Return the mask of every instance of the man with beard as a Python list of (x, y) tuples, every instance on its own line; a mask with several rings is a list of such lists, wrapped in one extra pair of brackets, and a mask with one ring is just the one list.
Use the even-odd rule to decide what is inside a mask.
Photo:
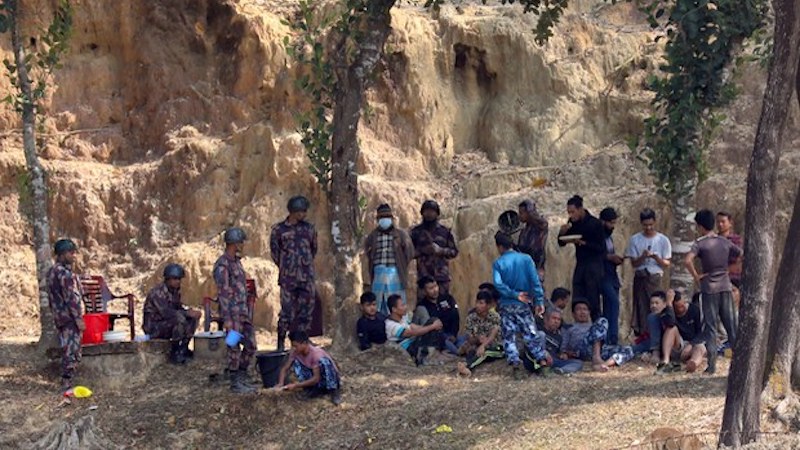
[[(417, 277), (421, 278), (426, 276), (431, 277), (439, 284), (440, 291), (444, 294), (449, 293), (451, 280), (449, 269), (449, 260), (455, 258), (459, 253), (451, 230), (439, 223), (440, 209), (438, 203), (432, 200), (426, 200), (422, 205), (420, 212), (423, 218), (423, 222), (412, 229), (410, 234), (415, 250), (415, 256), (417, 260)], [(425, 294), (420, 290), (417, 298), (422, 298)]]
[(605, 239), (606, 253), (604, 263), (604, 271), (603, 280), (601, 284), (601, 291), (603, 299), (603, 316), (608, 320), (609, 326), (606, 342), (610, 345), (617, 345), (618, 341), (619, 317), (620, 308), (619, 303), (619, 296), (620, 282), (617, 271), (617, 267), (621, 265), (624, 261), (622, 257), (616, 254), (612, 236), (618, 216), (615, 210), (611, 207), (607, 207), (600, 212), (600, 219), (603, 225), (606, 238)]

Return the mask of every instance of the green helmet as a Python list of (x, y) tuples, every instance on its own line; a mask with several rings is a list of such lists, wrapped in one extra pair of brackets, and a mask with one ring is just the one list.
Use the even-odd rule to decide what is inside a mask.
[(224, 240), (227, 245), (232, 243), (236, 244), (243, 243), (247, 239), (246, 234), (241, 228), (237, 227), (233, 227), (226, 230), (224, 234)]
[(180, 265), (175, 263), (170, 263), (165, 267), (163, 271), (163, 275), (164, 279), (181, 279), (185, 277), (185, 272), (184, 268)]
[(56, 255), (59, 256), (68, 252), (73, 251), (77, 251), (78, 247), (72, 240), (68, 239), (59, 239), (54, 245), (54, 250)]

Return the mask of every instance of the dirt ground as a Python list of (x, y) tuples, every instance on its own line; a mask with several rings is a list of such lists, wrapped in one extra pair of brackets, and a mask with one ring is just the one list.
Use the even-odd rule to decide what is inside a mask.
[[(88, 428), (79, 433), (97, 448), (297, 448), (366, 448), (595, 449), (628, 447), (639, 448), (656, 428), (669, 427), (693, 434), (705, 445), (714, 446), (721, 418), (728, 361), (721, 359), (719, 375), (680, 374), (656, 377), (651, 366), (638, 361), (604, 374), (585, 372), (572, 376), (514, 381), (501, 361), (486, 366), (470, 379), (457, 378), (452, 366), (418, 368), (389, 351), (349, 356), (334, 354), (344, 375), (344, 403), (336, 408), (326, 399), (302, 400), (289, 393), (279, 394), (266, 390), (250, 396), (233, 396), (225, 386), (209, 385), (208, 375), (220, 369), (196, 362), (180, 367), (159, 365), (143, 387), (115, 392), (96, 390), (90, 399), (75, 399), (65, 406), (56, 392), (57, 372), (53, 364), (36, 363), (35, 345), (22, 339), (0, 339), (0, 395), (6, 407), (0, 408), (0, 448), (29, 448), (62, 423), (89, 422)], [(259, 336), (260, 348), (272, 348), (266, 337)], [(452, 432), (436, 430), (446, 424)]]

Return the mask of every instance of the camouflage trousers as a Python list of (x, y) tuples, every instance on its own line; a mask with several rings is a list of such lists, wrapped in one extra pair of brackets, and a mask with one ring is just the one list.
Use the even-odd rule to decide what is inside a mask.
[(154, 339), (167, 339), (179, 341), (189, 340), (193, 337), (198, 325), (198, 320), (191, 317), (184, 311), (179, 311), (174, 319), (159, 321), (148, 324), (146, 331), (149, 336)]
[(242, 336), (240, 341), (236, 346), (232, 347), (228, 346), (227, 349), (228, 369), (232, 371), (241, 370), (247, 370), (254, 355), (257, 349), (256, 344), (254, 326), (248, 321), (242, 321), (233, 323), (233, 329), (239, 332)]
[(278, 336), (281, 340), (288, 332), (295, 331), (307, 331), (311, 323), (315, 302), (315, 292), (312, 284), (311, 290), (303, 287), (291, 289), (281, 287), (280, 296), (281, 310), (279, 314), (278, 325)]
[(81, 341), (82, 333), (74, 322), (57, 328), (60, 346), (62, 351), (62, 358), (61, 362), (62, 378), (73, 378), (77, 366), (81, 359)]

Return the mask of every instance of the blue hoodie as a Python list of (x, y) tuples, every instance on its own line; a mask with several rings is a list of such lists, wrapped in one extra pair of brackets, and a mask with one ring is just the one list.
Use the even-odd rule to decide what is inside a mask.
[(532, 296), (537, 306), (544, 304), (544, 294), (534, 262), (529, 255), (511, 250), (507, 250), (493, 263), (493, 283), (501, 294), (500, 305), (526, 304), (518, 300), (519, 292), (526, 292)]

